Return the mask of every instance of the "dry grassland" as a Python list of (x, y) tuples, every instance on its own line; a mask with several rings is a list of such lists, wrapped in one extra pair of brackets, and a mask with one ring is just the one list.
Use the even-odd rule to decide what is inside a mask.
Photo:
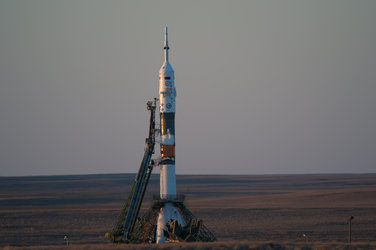
[[(177, 176), (178, 191), (186, 195), (186, 204), (195, 215), (202, 219), (218, 238), (218, 242), (203, 244), (171, 244), (152, 247), (156, 249), (281, 249), (333, 249), (376, 249), (376, 174), (369, 175), (292, 175), (270, 176)], [(21, 249), (52, 249), (66, 249), (64, 235), (69, 236), (70, 248), (79, 249), (150, 249), (151, 245), (115, 245), (107, 243), (104, 234), (111, 230), (131, 186), (134, 175), (119, 174), (117, 175), (97, 175), (0, 178), (0, 247), (12, 249), (17, 246)], [(143, 211), (151, 205), (152, 195), (158, 193), (158, 176), (153, 176), (150, 183)], [(346, 244), (348, 227), (347, 218), (351, 215), (355, 217), (353, 221), (353, 242), (351, 246)]]

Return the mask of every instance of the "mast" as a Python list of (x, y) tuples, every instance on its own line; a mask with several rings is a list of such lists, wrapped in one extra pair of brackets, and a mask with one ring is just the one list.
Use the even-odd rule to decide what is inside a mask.
[(164, 46), (165, 54), (164, 52), (165, 56), (165, 62), (169, 61), (168, 60), (168, 52), (169, 48), (168, 43), (168, 36), (167, 25), (165, 28), (165, 37)]

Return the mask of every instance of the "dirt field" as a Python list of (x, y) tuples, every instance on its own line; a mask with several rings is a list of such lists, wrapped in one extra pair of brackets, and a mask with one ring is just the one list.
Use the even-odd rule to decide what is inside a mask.
[[(254, 242), (263, 242), (264, 249), (273, 249), (268, 242), (284, 242), (285, 246), (290, 244), (291, 248), (304, 248), (305, 245), (336, 244), (346, 246), (348, 231), (347, 219), (351, 216), (355, 217), (352, 224), (354, 246), (364, 249), (376, 249), (376, 173), (366, 175), (306, 175), (254, 176), (177, 176), (178, 191), (186, 195), (186, 205), (196, 216), (204, 220), (205, 225), (217, 236), (218, 242), (211, 244), (216, 249), (231, 249), (228, 244), (237, 249), (248, 249), (258, 245)], [(85, 249), (101, 249), (105, 246), (116, 247), (106, 242), (104, 234), (112, 229), (129, 191), (135, 175), (117, 174), (115, 175), (92, 175), (29, 177), (0, 177), (0, 247), (17, 246), (35, 246), (27, 249), (36, 249), (46, 245), (46, 250), (52, 246), (64, 247), (64, 236), (68, 236), (71, 245)], [(151, 204), (153, 195), (159, 192), (158, 176), (152, 176), (143, 210), (147, 209)], [(193, 244), (163, 247), (166, 249), (178, 247), (182, 249), (205, 249)], [(133, 247), (142, 250), (142, 245)]]

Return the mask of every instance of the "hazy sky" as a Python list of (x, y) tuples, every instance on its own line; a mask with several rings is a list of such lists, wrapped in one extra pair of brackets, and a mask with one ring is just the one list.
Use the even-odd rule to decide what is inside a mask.
[(177, 94), (176, 133), (176, 174), (275, 174), (306, 173), (353, 173), (376, 172), (376, 0), (340, 0), (180, 1), (174, 0), (168, 1), (20, 0), (0, 0), (0, 176), (137, 172), (142, 157), (148, 126), (148, 113), (145, 108), (145, 102), (158, 94), (158, 72), (163, 60), (163, 29), (166, 24), (169, 28), (170, 60), (175, 70)]

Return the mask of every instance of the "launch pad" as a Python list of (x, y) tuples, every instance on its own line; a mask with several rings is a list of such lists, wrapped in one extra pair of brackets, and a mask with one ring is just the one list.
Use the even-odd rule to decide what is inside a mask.
[(203, 224), (203, 221), (194, 216), (184, 204), (182, 200), (172, 200), (168, 201), (164, 200), (155, 200), (147, 212), (141, 217), (137, 221), (132, 232), (127, 239), (124, 238), (123, 215), (122, 217), (123, 211), (120, 215), (116, 224), (111, 233), (106, 234), (106, 237), (111, 239), (115, 243), (157, 243), (157, 232), (158, 216), (161, 210), (166, 204), (170, 204), (172, 203), (182, 216), (183, 220), (187, 222), (184, 227), (175, 220), (169, 220), (164, 231), (164, 235), (166, 238), (166, 242), (214, 242), (216, 239), (212, 232)]
[[(211, 242), (216, 240), (214, 235), (203, 223), (203, 221), (194, 216), (184, 204), (185, 195), (174, 195), (167, 198), (154, 197), (154, 201), (151, 207), (143, 216), (139, 217), (139, 213), (151, 174), (154, 165), (158, 165), (157, 161), (150, 159), (154, 152), (155, 140), (155, 134), (158, 130), (155, 127), (155, 113), (157, 98), (152, 101), (147, 102), (147, 108), (150, 112), (150, 117), (149, 136), (146, 140), (145, 152), (140, 167), (139, 171), (135, 179), (132, 189), (112, 231), (106, 234), (106, 238), (110, 239), (115, 243), (158, 243), (158, 237), (163, 236), (164, 240), (161, 242), (193, 242), (197, 241), (206, 242)], [(165, 209), (178, 213), (175, 215), (167, 214), (168, 221), (163, 223), (162, 232), (158, 224), (161, 224), (161, 215)], [(160, 231), (158, 235), (158, 228)]]
[[(202, 221), (195, 217), (184, 204), (184, 196), (177, 195), (176, 190), (175, 157), (175, 120), (176, 100), (175, 78), (174, 71), (168, 60), (168, 51), (167, 26), (165, 32), (164, 52), (165, 60), (159, 72), (159, 99), (156, 98), (152, 101), (147, 102), (147, 108), (150, 112), (149, 135), (145, 141), (145, 147), (144, 156), (130, 193), (126, 202), (111, 233), (106, 233), (106, 238), (110, 238), (114, 242), (137, 243), (162, 243), (168, 241), (176, 242), (177, 241), (204, 241), (209, 242), (215, 240), (215, 236), (204, 226)], [(151, 174), (154, 166), (160, 166), (160, 194), (159, 198), (155, 199), (153, 205), (143, 216), (139, 218), (139, 213)], [(160, 135), (160, 158), (152, 160), (157, 135)], [(159, 102), (160, 128), (156, 128), (156, 123), (155, 114), (157, 106), (157, 102)]]

